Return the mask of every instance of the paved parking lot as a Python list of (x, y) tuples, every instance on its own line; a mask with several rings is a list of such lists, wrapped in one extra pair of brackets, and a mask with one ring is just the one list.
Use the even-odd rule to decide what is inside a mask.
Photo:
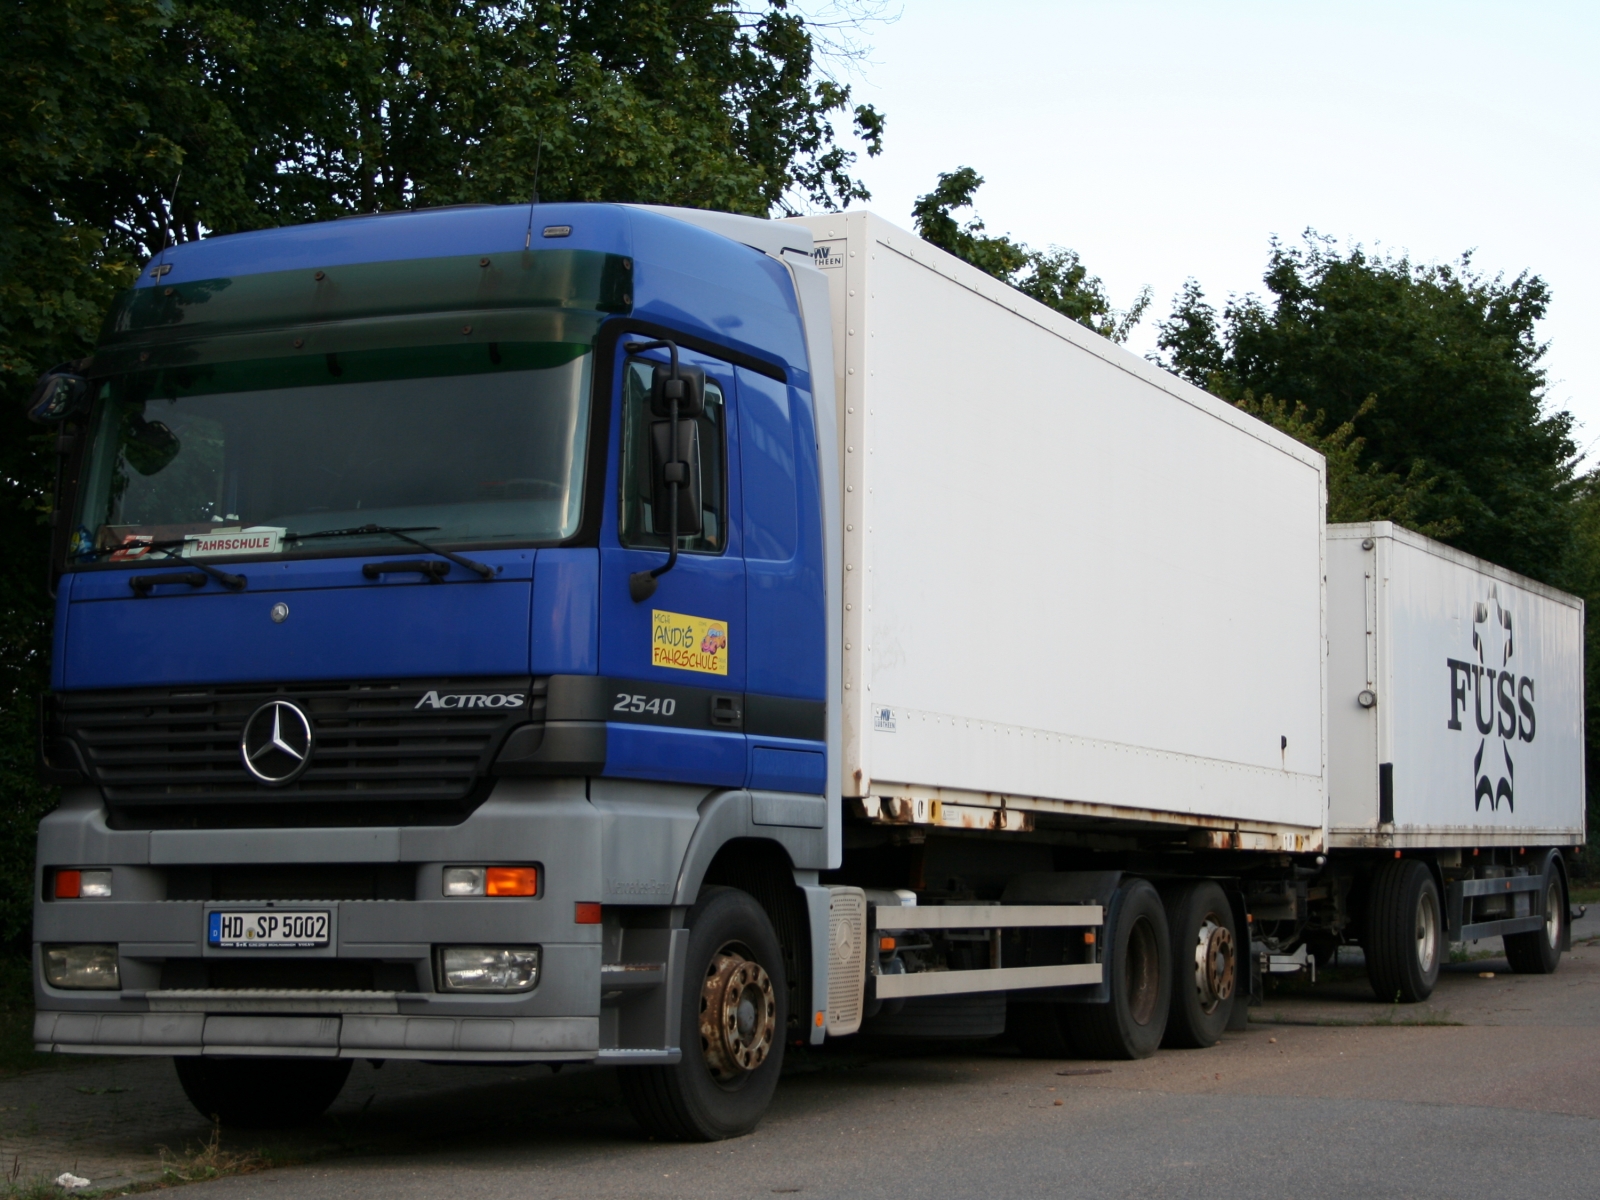
[[(1375, 1004), (1359, 971), (1275, 990), (1248, 1030), (1207, 1051), (1165, 1051), (1143, 1062), (1098, 1064), (1020, 1059), (1000, 1046), (959, 1048), (849, 1044), (794, 1059), (768, 1121), (750, 1138), (709, 1146), (641, 1142), (606, 1071), (358, 1065), (332, 1113), (314, 1128), (285, 1138), (221, 1135), (220, 1155), (302, 1163), (196, 1184), (197, 1197), (394, 1198), (502, 1194), (539, 1197), (958, 1196), (1463, 1196), (1509, 1192), (1592, 1197), (1600, 1179), (1600, 922), (1591, 916), (1574, 931), (1585, 941), (1551, 978), (1508, 975), (1502, 959), (1453, 964), (1427, 1006)], [(99, 1187), (161, 1176), (164, 1153), (181, 1174), (204, 1176), (217, 1154), (194, 1156), (212, 1133), (182, 1097), (168, 1060), (101, 1060), (0, 1080), (0, 1165), (27, 1179), (73, 1170)]]

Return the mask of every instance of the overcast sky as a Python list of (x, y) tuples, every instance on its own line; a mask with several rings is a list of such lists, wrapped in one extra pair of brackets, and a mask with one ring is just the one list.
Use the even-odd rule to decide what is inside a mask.
[(1129, 345), (1141, 353), (1154, 348), (1154, 320), (1166, 315), (1185, 277), (1194, 276), (1219, 309), (1230, 293), (1259, 292), (1271, 235), (1296, 241), (1305, 227), (1425, 261), (1453, 259), (1470, 248), (1480, 270), (1514, 276), (1525, 269), (1548, 280), (1554, 298), (1541, 334), (1550, 343), (1548, 403), (1578, 416), (1577, 443), (1600, 462), (1600, 369), (1593, 331), (1600, 323), (1600, 258), (1594, 229), (1600, 193), (1600, 3), (1340, 2), (1217, 0), (983, 0), (905, 0), (899, 20), (866, 30), (872, 60), (851, 79), (855, 95), (888, 114), (885, 154), (857, 164), (874, 197), (868, 207), (909, 229), (911, 204), (943, 172), (970, 165), (988, 180), (976, 198), (990, 232), (1077, 249), (1120, 307), (1148, 283), (1156, 301)]

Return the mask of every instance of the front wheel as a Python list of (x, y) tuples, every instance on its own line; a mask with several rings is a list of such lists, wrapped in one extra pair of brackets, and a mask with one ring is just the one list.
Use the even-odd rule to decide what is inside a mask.
[(1363, 945), (1370, 982), (1378, 999), (1383, 1002), (1416, 1003), (1429, 998), (1439, 975), (1444, 945), (1444, 935), (1439, 892), (1431, 871), (1425, 864), (1412, 858), (1387, 861), (1374, 872), (1369, 887), (1367, 920)]
[(189, 1100), (202, 1115), (231, 1127), (251, 1129), (287, 1128), (307, 1124), (321, 1116), (338, 1096), (352, 1068), (351, 1060), (323, 1058), (235, 1058), (179, 1057), (173, 1060), (181, 1086)]
[(707, 887), (687, 918), (690, 930), (684, 984), (680, 1063), (669, 1066), (622, 1067), (618, 1074), (625, 1103), (639, 1124), (651, 1135), (678, 1140), (713, 1141), (750, 1133), (768, 1108), (781, 1071), (787, 1015), (785, 1009), (786, 983), (779, 944), (767, 915), (751, 896), (734, 888)]

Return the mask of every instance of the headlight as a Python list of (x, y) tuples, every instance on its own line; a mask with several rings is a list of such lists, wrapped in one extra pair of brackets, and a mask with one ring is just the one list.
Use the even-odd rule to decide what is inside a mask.
[(476, 867), (444, 867), (442, 876), (443, 894), (447, 896), (503, 896), (532, 897), (538, 895), (538, 871), (537, 867), (480, 866)]
[(538, 982), (540, 959), (540, 946), (519, 947), (443, 947), (437, 952), (441, 990), (473, 992), (525, 992), (533, 989)]
[(116, 945), (72, 945), (68, 946), (49, 946), (44, 949), (45, 977), (51, 986), (63, 989), (75, 989), (116, 990), (120, 985)]

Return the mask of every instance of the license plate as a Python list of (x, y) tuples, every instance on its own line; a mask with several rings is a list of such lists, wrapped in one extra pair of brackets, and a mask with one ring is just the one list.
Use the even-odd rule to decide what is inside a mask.
[(326, 911), (264, 912), (260, 911), (240, 912), (212, 911), (209, 915), (208, 945), (218, 948), (314, 948), (327, 946), (330, 941), (330, 914)]

